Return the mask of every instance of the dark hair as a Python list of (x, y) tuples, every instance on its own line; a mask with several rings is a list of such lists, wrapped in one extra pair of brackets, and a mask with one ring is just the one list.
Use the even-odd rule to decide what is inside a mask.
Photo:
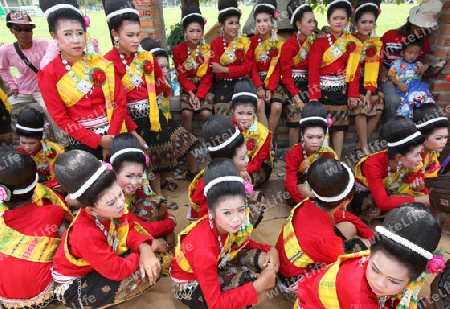
[[(192, 23), (196, 23), (200, 24), (203, 32), (204, 30), (205, 21), (204, 17), (196, 15), (192, 15), (192, 16), (187, 17), (183, 20), (182, 25), (184, 30)], [(201, 14), (200, 8), (199, 8), (197, 4), (193, 3), (186, 3), (184, 7), (182, 13), (182, 19), (186, 16), (192, 13), (196, 13)]]
[[(123, 133), (114, 137), (111, 143), (110, 147), (110, 151), (111, 157), (117, 152), (123, 149), (128, 148), (142, 149), (140, 144), (138, 140), (135, 136), (130, 133)], [(140, 164), (142, 164), (143, 168), (146, 169), (146, 159), (144, 154), (139, 152), (126, 152), (113, 159), (115, 160), (111, 163), (116, 173), (119, 173), (121, 170), (124, 162), (130, 162)]]
[[(255, 6), (256, 8), (256, 9), (253, 10), (253, 18), (256, 19), (256, 16), (260, 13), (266, 13), (270, 15), (273, 20), (275, 18), (274, 15), (277, 8), (277, 2), (274, 0), (258, 0)], [(271, 8), (267, 6), (261, 5), (257, 7), (256, 6), (256, 5), (260, 4), (268, 4), (274, 6), (274, 9)]]
[[(394, 143), (404, 139), (418, 131), (414, 123), (411, 119), (400, 116), (396, 116), (395, 118), (388, 121), (384, 126), (383, 130), (384, 136), (388, 143)], [(388, 159), (393, 160), (397, 154), (401, 154), (403, 156), (410, 152), (414, 148), (424, 143), (425, 139), (423, 135), (419, 135), (410, 141), (398, 146), (394, 147), (388, 147)]]
[[(441, 237), (442, 228), (440, 220), (432, 210), (424, 204), (416, 202), (411, 202), (399, 206), (393, 209), (387, 216), (384, 221), (383, 226), (395, 234), (406, 239), (427, 251), (433, 253), (437, 246)], [(417, 279), (420, 274), (425, 271), (428, 260), (421, 255), (394, 241), (379, 233), (377, 233), (373, 241), (371, 248), (371, 254), (380, 251), (397, 260), (407, 267), (409, 271), (410, 280)]]
[[(313, 191), (318, 195), (324, 197), (332, 197), (337, 196), (343, 192), (347, 187), (350, 180), (350, 176), (347, 170), (341, 162), (330, 157), (323, 156), (312, 163), (307, 173), (307, 181)], [(316, 200), (320, 206), (327, 210), (331, 210), (339, 206), (342, 202), (346, 200), (350, 201), (353, 198), (355, 191), (354, 185), (352, 189), (343, 199), (333, 202), (327, 202), (321, 201), (318, 197)]]
[[(134, 22), (139, 24), (140, 22), (139, 15), (131, 12), (127, 12), (110, 18), (108, 22), (108, 26), (110, 31), (114, 30), (114, 31), (118, 32), (120, 27), (122, 26), (123, 21), (129, 21)], [(108, 15), (112, 13), (121, 9), (128, 8), (135, 9), (135, 5), (132, 1), (116, 0), (109, 0), (104, 2), (104, 6), (105, 14)], [(113, 35), (110, 33), (111, 40), (114, 43)]]
[[(296, 13), (293, 21), (292, 25), (295, 31), (298, 31), (298, 28), (296, 24), (297, 21), (302, 21), (303, 15), (304, 13), (309, 12), (313, 12), (313, 11), (310, 5), (306, 5)], [(287, 9), (288, 16), (289, 20), (290, 20), (294, 11), (301, 5), (305, 4), (307, 3), (303, 0), (291, 0), (288, 4), (286, 9)]]
[[(246, 92), (251, 93), (256, 95), (257, 93), (256, 87), (254, 83), (248, 78), (243, 78), (239, 80), (238, 80), (234, 86), (233, 90), (233, 94), (237, 94), (242, 92)], [(257, 111), (257, 105), (258, 101), (257, 98), (247, 95), (241, 95), (232, 100), (232, 109), (234, 110), (238, 105), (245, 104), (252, 104), (254, 108), (255, 114)]]
[(327, 9), (327, 19), (329, 19), (335, 10), (339, 9), (343, 9), (346, 11), (347, 15), (347, 19), (350, 19), (352, 11), (352, 7), (350, 4), (343, 0), (336, 0), (330, 4)]
[[(425, 123), (430, 120), (442, 117), (446, 117), (440, 107), (434, 104), (423, 104), (419, 107), (414, 109), (413, 120), (416, 126)], [(432, 134), (435, 129), (442, 128), (449, 128), (450, 123), (448, 119), (443, 119), (433, 122), (431, 122), (422, 127), (418, 128), (425, 137), (426, 138), (431, 134)]]
[[(362, 0), (357, 3), (355, 7), (354, 21), (358, 21), (364, 13), (370, 13), (374, 14), (375, 18), (376, 21), (379, 15), (379, 4), (371, 0)], [(368, 4), (374, 4), (378, 6), (376, 7), (372, 5), (366, 5)], [(365, 6), (360, 9), (357, 9), (363, 5), (365, 5)]]
[[(24, 127), (35, 128), (35, 129), (44, 128), (44, 121), (45, 123), (44, 117), (40, 112), (33, 108), (28, 107), (23, 110), (18, 116), (17, 121), (18, 124)], [(43, 136), (43, 131), (30, 131), (19, 128), (16, 128), (16, 131), (19, 136), (23, 136), (37, 139), (41, 140)]]
[[(239, 129), (235, 127), (227, 117), (219, 114), (215, 114), (208, 117), (203, 126), (203, 132), (205, 143), (206, 145), (214, 147), (224, 143), (226, 141), (237, 131), (239, 131)], [(223, 148), (219, 150), (213, 152), (209, 152), (209, 154), (212, 159), (221, 158), (225, 158), (232, 159), (236, 154), (236, 150), (244, 144), (245, 140), (242, 134), (239, 134), (236, 138)]]
[[(55, 176), (62, 189), (66, 192), (74, 193), (101, 167), (102, 163), (92, 154), (81, 150), (71, 150), (58, 156), (54, 165), (54, 170)], [(106, 169), (98, 178), (77, 200), (83, 208), (89, 206), (93, 206), (98, 200), (100, 195), (106, 190), (113, 185), (116, 180), (115, 174), (112, 170)]]
[[(234, 181), (225, 181), (217, 184), (211, 187), (207, 193), (207, 199), (208, 209), (214, 211), (218, 202), (220, 202), (224, 197), (229, 196), (233, 196), (240, 195), (245, 201), (245, 190), (244, 186), (242, 182)], [(233, 176), (241, 177), (238, 169), (234, 162), (230, 159), (226, 158), (218, 158), (211, 161), (207, 166), (204, 173), (204, 182), (205, 186), (212, 181), (220, 177)]]
[(424, 45), (424, 41), (422, 39), (418, 38), (417, 38), (414, 40), (408, 41), (410, 40), (405, 40), (402, 44), (401, 51), (406, 51), (407, 48), (411, 46), (417, 46), (421, 48), (419, 49), (422, 49)]
[(412, 26), (413, 24), (409, 21), (409, 17), (408, 16), (406, 23), (397, 29), (396, 30), (396, 31), (399, 35), (406, 36), (406, 37), (410, 35), (412, 31)]
[[(32, 22), (31, 16), (26, 12), (16, 11), (18, 10), (13, 10), (9, 12), (6, 17), (6, 24), (7, 28), (10, 28), (14, 25), (13, 24), (8, 22), (11, 21), (11, 16), (12, 14), (22, 12), (20, 13), (25, 14), (27, 15), (30, 22)], [(34, 27), (35, 29), (35, 25), (30, 25)]]
[(311, 117), (322, 117), (325, 121), (315, 119), (307, 120), (303, 121), (300, 126), (301, 128), (302, 135), (304, 135), (307, 128), (310, 127), (319, 127), (323, 128), (325, 134), (327, 127), (327, 114), (326, 110), (322, 104), (322, 103), (315, 101), (306, 104), (302, 112), (302, 120)]
[(9, 202), (14, 206), (14, 203), (25, 201), (31, 199), (34, 192), (34, 188), (25, 194), (12, 194), (13, 190), (25, 188), (32, 184), (36, 179), (36, 173), (37, 171), (36, 164), (32, 157), (24, 153), (13, 150), (14, 151), (0, 152), (0, 161), (3, 167), (0, 171), (0, 183), (6, 187), (11, 191), (11, 197)]
[(157, 57), (164, 57), (168, 58), (168, 54), (166, 50), (162, 49), (159, 43), (159, 42), (150, 38), (144, 38), (140, 43), (141, 47), (146, 50), (149, 51), (156, 48), (161, 48), (154, 52), (153, 53), (154, 56)]
[[(61, 8), (49, 14), (47, 20), (49, 27), (49, 33), (56, 33), (57, 29), (57, 25), (58, 21), (63, 20), (72, 20), (80, 22), (81, 25), (84, 31), (86, 31), (86, 24), (83, 16), (78, 12), (72, 9), (68, 8)], [(39, 1), (41, 9), (45, 12), (48, 9), (58, 4), (69, 4), (78, 9), (79, 6), (76, 0), (55, 1), (53, 0), (41, 0)]]
[[(218, 19), (219, 23), (224, 24), (227, 18), (235, 16), (238, 17), (239, 20), (241, 16), (241, 11), (239, 10), (228, 10), (228, 11), (221, 13), (218, 15)], [(220, 11), (227, 8), (238, 8), (238, 5), (237, 0), (219, 0), (218, 3), (218, 7), (219, 11)]]

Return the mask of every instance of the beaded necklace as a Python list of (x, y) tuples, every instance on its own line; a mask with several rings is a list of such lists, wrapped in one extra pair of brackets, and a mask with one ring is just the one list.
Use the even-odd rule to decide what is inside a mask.
[(269, 54), (270, 44), (265, 46), (266, 48), (264, 49), (261, 43), (262, 43), (262, 40), (260, 36), (258, 34), (258, 45), (257, 47), (260, 53), (260, 55), (259, 59), (262, 63), (266, 63), (269, 59)]
[(124, 64), (126, 71), (130, 76), (130, 80), (132, 84), (133, 84), (135, 88), (139, 88), (143, 82), (142, 78), (141, 77), (140, 65), (138, 59), (138, 55), (137, 51), (134, 55), (134, 57), (133, 61), (135, 62), (136, 72), (135, 74), (132, 73), (128, 64), (123, 54), (118, 50), (120, 58), (121, 58), (123, 64)]
[(229, 248), (227, 253), (225, 255), (225, 250), (223, 245), (222, 244), (220, 234), (219, 232), (218, 236), (218, 240), (220, 248), (220, 254), (221, 260), (218, 266), (221, 269), (225, 267), (230, 257), (231, 249), (231, 238), (230, 234), (228, 237), (229, 241)]
[(92, 85), (89, 81), (89, 67), (86, 56), (82, 57), (84, 64), (85, 69), (84, 72), (85, 74), (83, 78), (79, 78), (72, 69), (72, 68), (66, 59), (64, 59), (61, 54), (61, 56), (62, 62), (68, 72), (69, 76), (71, 76), (73, 81), (77, 84), (76, 89), (85, 95), (86, 95), (90, 92), (91, 92)]
[[(343, 54), (344, 50), (344, 40), (341, 40), (339, 47), (337, 44), (334, 48), (333, 47), (332, 53), (336, 58), (340, 57)], [(330, 47), (334, 45), (333, 44), (331, 37), (331, 34), (329, 33), (326, 34)], [(336, 39), (339, 40), (339, 39), (340, 38)]]
[[(190, 68), (196, 70), (198, 67), (199, 66), (196, 60), (199, 55), (199, 51), (200, 45), (198, 44), (195, 50), (195, 53), (193, 59), (190, 59), (190, 61), (188, 61), (188, 64)], [(187, 59), (189, 59), (192, 51), (190, 49), (188, 44), (187, 51)]]
[[(309, 168), (309, 165), (307, 161), (308, 156), (307, 156), (305, 143), (303, 141), (302, 143), (303, 159), (304, 159), (305, 165), (305, 174), (306, 174)], [(314, 162), (319, 158), (319, 154), (317, 151), (314, 155), (315, 157), (313, 162)]]
[[(236, 38), (234, 38), (232, 42), (230, 44), (232, 43), (233, 44), (233, 48), (232, 51), (228, 52), (227, 55), (228, 59), (231, 61), (233, 61), (235, 59), (236, 45)], [(223, 47), (224, 47), (224, 51), (225, 53), (227, 48), (226, 41), (224, 35), (222, 35)]]
[[(399, 187), (400, 187), (400, 184), (398, 182), (394, 185), (392, 181), (392, 177), (391, 170), (390, 166), (388, 164), (388, 186), (387, 190), (392, 191), (393, 191)], [(397, 169), (396, 173), (397, 173), (401, 170), (398, 180), (401, 180), (403, 177), (405, 173), (405, 169), (401, 167), (400, 162), (397, 166)]]
[(110, 235), (103, 226), (98, 219), (98, 217), (97, 213), (94, 212), (94, 217), (96, 226), (102, 231), (106, 238), (108, 243), (113, 249), (116, 253), (117, 251), (119, 242), (117, 236), (117, 230), (115, 229), (115, 225), (113, 221), (111, 219), (111, 224), (113, 225), (114, 231), (113, 236)]

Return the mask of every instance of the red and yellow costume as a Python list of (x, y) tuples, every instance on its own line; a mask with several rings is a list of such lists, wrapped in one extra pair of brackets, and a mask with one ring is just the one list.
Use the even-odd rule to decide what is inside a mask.
[(436, 151), (431, 151), (426, 154), (423, 152), (421, 153), (423, 166), (422, 171), (426, 179), (427, 178), (434, 178), (438, 176), (438, 173), (441, 167), (439, 160), (440, 153)]

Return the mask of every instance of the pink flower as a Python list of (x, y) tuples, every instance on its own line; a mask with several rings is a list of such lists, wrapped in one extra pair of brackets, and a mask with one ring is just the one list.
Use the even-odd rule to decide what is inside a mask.
[(442, 255), (438, 254), (435, 254), (432, 259), (428, 261), (426, 268), (426, 271), (433, 274), (438, 274), (444, 270), (445, 266), (445, 260), (444, 260)]
[(9, 197), (10, 195), (5, 187), (0, 185), (0, 202), (7, 201), (9, 200)]
[(83, 17), (87, 28), (89, 28), (90, 24), (90, 20), (89, 16), (85, 15)]
[(381, 8), (378, 8), (378, 12), (380, 15), (382, 11)]
[(355, 9), (354, 7), (351, 7), (351, 12), (354, 13)]
[(333, 122), (333, 121), (331, 117), (328, 117), (327, 120), (327, 126), (330, 127), (332, 126)]
[(111, 164), (104, 161), (102, 161), (102, 165), (104, 165), (107, 169), (112, 170), (113, 170), (113, 168)]
[(278, 18), (280, 14), (278, 10), (275, 10), (274, 14), (274, 18), (277, 19), (278, 19)]
[(150, 161), (150, 159), (148, 155), (146, 154), (144, 154), (146, 162), (146, 165), (149, 165)]
[(250, 183), (252, 182), (246, 181), (245, 180), (244, 185), (246, 194), (253, 194), (254, 190), (253, 189), (253, 185)]
[(207, 24), (207, 20), (208, 19), (204, 18), (204, 24)]

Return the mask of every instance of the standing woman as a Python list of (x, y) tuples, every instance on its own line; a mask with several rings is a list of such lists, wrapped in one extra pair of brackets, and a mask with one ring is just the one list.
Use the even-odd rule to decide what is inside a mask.
[(355, 117), (355, 126), (358, 137), (358, 141), (356, 145), (356, 152), (357, 156), (365, 156), (370, 155), (368, 141), (380, 118), (383, 110), (383, 98), (377, 90), (378, 84), (378, 74), (380, 66), (382, 43), (379, 37), (375, 35), (376, 21), (380, 11), (378, 5), (370, 0), (362, 0), (357, 5), (354, 14), (354, 21), (356, 25), (357, 31), (354, 36), (363, 44), (360, 63), (361, 67), (360, 84), (360, 102), (352, 112)]
[[(287, 125), (289, 128), (289, 141), (291, 148), (299, 142), (299, 134), (301, 114), (304, 104), (308, 102), (308, 55), (315, 38), (314, 28), (316, 27), (314, 14), (310, 5), (303, 0), (291, 0), (287, 7), (288, 16), (294, 29), (295, 33), (283, 44), (279, 61), (282, 73), (282, 81), (284, 85), (286, 93), (291, 99), (286, 102), (285, 106), (287, 118)], [(271, 105), (271, 112), (269, 120), (269, 128), (273, 133), (278, 123), (281, 114), (284, 102), (276, 102), (275, 98)]]
[[(98, 158), (106, 158), (109, 152), (110, 143), (113, 137), (126, 129), (124, 123), (127, 118), (127, 128), (134, 133), (136, 126), (126, 115), (126, 104), (124, 92), (120, 80), (114, 74), (114, 66), (108, 61), (104, 60), (94, 52), (91, 38), (86, 33), (86, 27), (85, 20), (80, 10), (69, 4), (58, 4), (47, 9), (45, 14), (49, 27), (49, 31), (55, 43), (60, 45), (61, 53), (47, 65), (38, 75), (38, 81), (47, 109), (57, 125), (69, 135), (70, 149), (80, 149), (92, 153)], [(43, 2), (42, 7), (47, 5)]]
[(350, 113), (349, 110), (357, 106), (359, 99), (359, 65), (361, 45), (346, 29), (348, 24), (352, 9), (351, 3), (347, 0), (335, 0), (329, 4), (327, 11), (327, 16), (330, 27), (330, 31), (326, 33), (324, 37), (316, 39), (310, 51), (308, 59), (308, 79), (309, 97), (310, 101), (315, 101), (319, 100), (325, 106), (328, 116), (332, 118), (333, 124), (331, 128), (331, 140), (333, 148), (336, 152), (337, 156), (340, 157), (342, 151), (344, 136), (344, 131), (348, 130), (349, 118)]
[(194, 174), (196, 170), (195, 159), (190, 152), (197, 143), (197, 139), (183, 128), (172, 124), (169, 128), (168, 121), (162, 111), (158, 108), (157, 95), (166, 90), (167, 82), (162, 71), (155, 58), (151, 53), (141, 48), (139, 44), (140, 33), (139, 12), (134, 9), (134, 4), (118, 0), (106, 1), (105, 7), (106, 17), (113, 39), (114, 47), (104, 57), (113, 62), (115, 67), (116, 77), (121, 80), (126, 92), (127, 111), (133, 121), (137, 122), (139, 135), (143, 138), (147, 146), (155, 177), (152, 181), (152, 187), (157, 195), (161, 195), (161, 188), (165, 186), (166, 178), (165, 174), (175, 169), (180, 159), (187, 156), (188, 166), (188, 172)]
[(188, 3), (183, 7), (182, 19), (182, 23), (184, 31), (185, 41), (181, 43), (173, 48), (173, 58), (175, 69), (181, 88), (180, 100), (181, 100), (182, 125), (188, 132), (192, 132), (192, 118), (194, 113), (200, 113), (201, 118), (205, 121), (212, 112), (213, 95), (208, 93), (212, 85), (212, 73), (209, 67), (211, 56), (211, 50), (209, 45), (204, 41), (204, 27), (206, 20), (201, 14), (199, 7), (193, 3)]
[(211, 45), (212, 57), (211, 67), (212, 71), (215, 75), (215, 85), (211, 91), (215, 96), (213, 109), (215, 113), (227, 115), (231, 120), (232, 116), (231, 105), (234, 84), (242, 77), (250, 73), (251, 68), (253, 64), (253, 52), (250, 51), (250, 41), (247, 37), (242, 35), (240, 25), (241, 10), (237, 8), (237, 0), (219, 0), (218, 6), (219, 10), (218, 18), (221, 35), (212, 41)]

